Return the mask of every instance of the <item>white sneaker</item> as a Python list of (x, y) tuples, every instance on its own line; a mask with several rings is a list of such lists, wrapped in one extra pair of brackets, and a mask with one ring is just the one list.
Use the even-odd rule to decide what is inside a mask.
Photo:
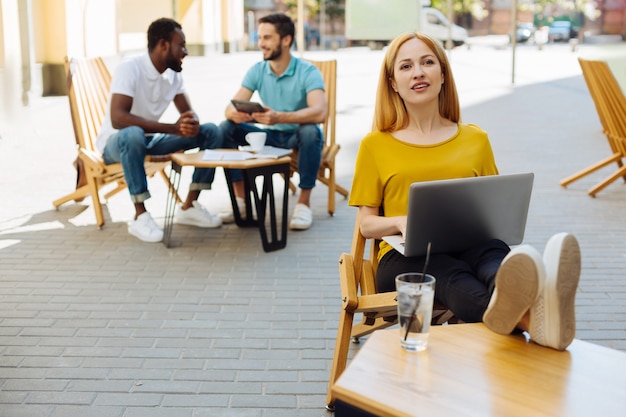
[(576, 326), (575, 315), (575, 297), (581, 270), (581, 257), (579, 245), (575, 237), (567, 233), (560, 233), (551, 237), (547, 243), (543, 256), (546, 269), (546, 283), (537, 300), (530, 311), (530, 325), (529, 333), (532, 341), (538, 344), (560, 350), (566, 349), (575, 337)]
[(545, 268), (540, 254), (532, 247), (528, 245), (523, 245), (515, 248), (504, 258), (496, 274), (495, 283), (495, 289), (483, 317), (484, 324), (491, 330), (500, 334), (510, 334), (527, 311), (531, 308), (543, 286), (545, 279)]
[[(222, 223), (227, 224), (233, 223), (235, 220), (231, 202), (229, 202), (228, 206), (219, 212), (217, 216), (222, 220)], [(236, 197), (237, 204), (241, 219), (246, 219), (246, 206), (245, 199), (241, 197)], [(253, 205), (252, 211), (253, 219), (257, 219), (256, 211)]]
[(295, 230), (306, 230), (310, 228), (312, 224), (313, 219), (313, 215), (312, 211), (309, 207), (304, 204), (297, 203), (295, 207), (289, 226), (290, 229)]
[(154, 221), (148, 212), (144, 212), (128, 224), (128, 232), (132, 235), (143, 241), (152, 243), (161, 242), (163, 238), (163, 231)]
[(222, 222), (220, 218), (212, 214), (207, 210), (197, 201), (192, 201), (192, 206), (184, 211), (180, 206), (176, 212), (175, 221), (176, 223), (194, 226), (204, 228), (217, 228), (221, 226)]

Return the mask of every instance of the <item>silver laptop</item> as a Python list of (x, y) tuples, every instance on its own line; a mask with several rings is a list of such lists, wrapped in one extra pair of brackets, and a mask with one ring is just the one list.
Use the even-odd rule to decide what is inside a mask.
[(521, 173), (412, 183), (409, 190), (406, 241), (399, 235), (382, 237), (384, 240), (405, 256), (418, 256), (425, 255), (428, 243), (431, 242), (431, 253), (453, 253), (469, 249), (485, 241), (496, 238), (510, 245), (522, 244), (524, 234), (534, 177), (534, 173)]

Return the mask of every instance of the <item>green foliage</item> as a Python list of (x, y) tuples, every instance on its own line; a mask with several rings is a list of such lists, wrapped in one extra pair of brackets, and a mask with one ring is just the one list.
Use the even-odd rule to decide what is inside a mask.
[[(305, 13), (305, 17), (315, 17), (319, 12), (319, 0), (304, 0)], [(298, 9), (298, 0), (282, 0), (282, 2), (287, 8), (286, 14), (290, 16), (294, 21), (297, 21)]]
[(345, 0), (325, 0), (325, 11), (328, 18), (332, 20), (337, 19), (342, 19), (345, 14)]
[[(343, 17), (345, 13), (345, 0), (325, 0), (325, 13), (330, 20), (338, 19)], [(305, 12), (305, 16), (310, 18), (315, 17), (320, 13), (321, 7), (320, 2), (323, 0), (304, 0)], [(287, 13), (292, 19), (297, 20), (297, 14), (298, 0), (282, 0), (282, 2), (287, 8)]]
[[(482, 19), (485, 15), (486, 11), (483, 1), (479, 0), (453, 0), (452, 3), (453, 13), (457, 16), (468, 14), (472, 14), (477, 18)], [(431, 7), (438, 9), (447, 16), (448, 12), (448, 0), (431, 0)]]

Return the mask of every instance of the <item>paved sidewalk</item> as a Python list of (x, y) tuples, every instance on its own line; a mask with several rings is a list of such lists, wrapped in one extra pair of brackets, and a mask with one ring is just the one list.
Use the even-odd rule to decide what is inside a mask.
[[(126, 222), (132, 218), (132, 207), (125, 192), (112, 198), (106, 206), (107, 224), (98, 231), (89, 199), (54, 210), (51, 201), (71, 191), (76, 177), (71, 164), (75, 156), (67, 97), (35, 98), (31, 106), (0, 117), (0, 165), (5, 173), (0, 179), (0, 417), (202, 417), (316, 417), (333, 415), (323, 410), (340, 305), (337, 258), (350, 247), (355, 211), (340, 197), (334, 218), (326, 213), (326, 187), (320, 184), (313, 193), (314, 227), (307, 232), (289, 232), (287, 249), (264, 254), (257, 229), (240, 229), (232, 225), (206, 231), (175, 224), (173, 234), (177, 247), (141, 243), (126, 232)], [(489, 132), (501, 173), (533, 171), (536, 175), (525, 240), (542, 252), (547, 238), (559, 231), (574, 232), (582, 246), (583, 268), (577, 299), (578, 338), (626, 352), (626, 186), (619, 180), (592, 199), (585, 191), (615, 170), (614, 165), (561, 189), (559, 180), (609, 155), (610, 151), (576, 59), (588, 50), (583, 44), (575, 53), (566, 45), (548, 45), (541, 51), (532, 46), (518, 46), (514, 86), (511, 82), (511, 49), (483, 43), (450, 52), (463, 107), (463, 121), (476, 123)], [(336, 58), (339, 62), (338, 103), (338, 182), (349, 188), (358, 141), (369, 131), (382, 52), (356, 48), (330, 52), (306, 53), (312, 59)], [(192, 103), (204, 120), (220, 122), (223, 108), (237, 88), (246, 69), (260, 57), (257, 52), (187, 58), (183, 66)], [(201, 201), (216, 212), (228, 202), (223, 175), (219, 170), (213, 191), (202, 194)], [(166, 194), (161, 179), (153, 179), (148, 207), (162, 223)], [(192, 172), (183, 171), (184, 187)], [(291, 196), (289, 213), (296, 202)]]

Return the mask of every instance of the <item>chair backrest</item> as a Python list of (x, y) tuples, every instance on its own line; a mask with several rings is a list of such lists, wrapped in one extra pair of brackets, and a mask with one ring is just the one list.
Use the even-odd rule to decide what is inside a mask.
[(596, 61), (579, 58), (579, 62), (586, 82), (605, 133), (609, 141), (612, 151), (626, 156), (626, 99), (619, 85), (607, 63), (603, 61)]
[(333, 149), (335, 146), (335, 133), (336, 111), (336, 91), (337, 69), (337, 60), (329, 60), (327, 61), (309, 61), (319, 69), (323, 77), (325, 85), (325, 93), (328, 105), (328, 115), (326, 120), (323, 124), (323, 130), (325, 141), (324, 149)]
[(111, 81), (111, 75), (101, 57), (91, 58), (66, 58), (65, 63), (68, 95), (76, 142), (79, 147), (91, 151), (95, 151), (95, 141), (104, 118)]

